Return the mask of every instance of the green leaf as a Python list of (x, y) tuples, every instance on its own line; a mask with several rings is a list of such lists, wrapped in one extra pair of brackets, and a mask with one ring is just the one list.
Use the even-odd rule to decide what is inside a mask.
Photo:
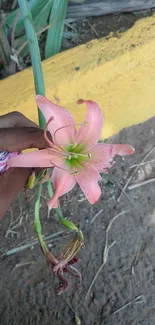
[(45, 50), (45, 57), (48, 58), (55, 54), (59, 52), (61, 44), (62, 36), (64, 25), (64, 21), (66, 14), (68, 0), (53, 0), (53, 4), (49, 21), (50, 27), (48, 31), (47, 36)]
[(61, 219), (61, 224), (65, 227), (70, 230), (78, 231), (78, 229), (74, 224), (74, 223), (66, 219), (62, 218)]
[[(36, 32), (40, 32), (46, 25), (47, 27), (47, 23), (51, 8), (53, 0), (48, 0), (44, 6), (40, 7), (40, 11), (36, 17), (35, 16), (34, 22), (35, 30)], [(25, 35), (19, 38), (15, 41), (15, 47), (17, 48), (17, 52), (21, 46), (27, 41), (27, 36)], [(23, 59), (29, 52), (29, 47), (27, 44), (21, 52), (20, 51), (20, 55)]]
[(42, 184), (38, 185), (38, 187), (36, 195), (35, 210), (35, 216), (34, 225), (34, 229), (37, 235), (40, 236), (41, 234), (41, 225), (39, 216), (40, 204), (41, 191), (42, 187), (41, 185)]
[[(61, 211), (60, 204), (57, 209), (56, 207), (56, 213), (59, 220), (62, 225), (70, 230), (73, 230), (79, 233), (79, 229), (74, 225), (74, 223), (64, 218)], [(50, 195), (52, 193), (51, 191)]]
[[(30, 0), (28, 3), (28, 7), (31, 12), (33, 20), (36, 19), (36, 18), (49, 1), (52, 1), (50, 0)], [(22, 18), (22, 15), (18, 15), (20, 16), (18, 17), (15, 32), (15, 38), (21, 36), (24, 32), (24, 22)], [(19, 9), (17, 9), (8, 14), (5, 21), (5, 25), (8, 25), (11, 29), (13, 25)]]
[(44, 7), (43, 5), (41, 9), (40, 7), (40, 10), (37, 16), (35, 16), (34, 21), (35, 28), (36, 32), (38, 32), (42, 30), (47, 24), (48, 18), (50, 14), (51, 9), (53, 0), (48, 0), (48, 2), (44, 4)]
[(9, 43), (9, 42), (6, 36), (3, 28), (1, 22), (0, 23), (0, 63), (3, 65), (9, 65), (11, 58), (10, 60), (11, 50)]

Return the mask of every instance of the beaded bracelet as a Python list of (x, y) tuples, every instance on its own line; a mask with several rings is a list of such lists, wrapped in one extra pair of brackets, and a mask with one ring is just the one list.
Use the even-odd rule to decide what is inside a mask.
[(7, 163), (10, 158), (19, 154), (18, 152), (12, 152), (4, 151), (0, 151), (0, 174), (3, 174), (9, 167), (8, 168)]

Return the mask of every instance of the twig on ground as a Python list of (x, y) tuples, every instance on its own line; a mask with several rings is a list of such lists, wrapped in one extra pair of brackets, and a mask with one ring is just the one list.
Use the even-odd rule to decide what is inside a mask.
[[(126, 183), (122, 189), (122, 190), (118, 198), (117, 197), (117, 202), (119, 202), (122, 196), (129, 184), (131, 180), (139, 168), (139, 164), (135, 169), (131, 175), (128, 179)], [(140, 163), (140, 164), (144, 162), (154, 150), (155, 148), (154, 146), (144, 157)]]
[(35, 196), (36, 194), (36, 190), (35, 193), (30, 197), (31, 198), (27, 200), (28, 203), (32, 201), (32, 200)]
[(142, 244), (142, 240), (140, 240), (137, 251), (135, 257), (131, 266), (131, 274), (134, 275), (135, 273), (135, 266), (137, 265), (140, 252)]
[(87, 23), (97, 37), (97, 38), (101, 38), (100, 37), (98, 33), (95, 28), (91, 25), (89, 21), (87, 21)]
[(75, 32), (77, 31), (73, 26), (72, 24), (67, 21), (66, 20), (64, 24), (69, 28)]
[(22, 263), (17, 263), (15, 266), (15, 268), (17, 268), (30, 265), (32, 264), (36, 264), (36, 261), (32, 261), (28, 262)]
[(155, 178), (151, 178), (151, 179), (146, 180), (139, 183), (131, 184), (132, 185), (128, 186), (128, 190), (132, 190), (142, 186), (146, 185), (150, 183), (155, 182)]
[(127, 303), (123, 306), (119, 308), (115, 311), (111, 314), (113, 315), (123, 310), (132, 304), (137, 303), (146, 303), (146, 300), (144, 295), (142, 294), (138, 296)]
[(44, 196), (45, 195), (41, 194), (41, 197), (45, 200), (47, 201), (49, 198)]
[(102, 258), (102, 263), (100, 267), (94, 277), (90, 285), (86, 294), (85, 299), (87, 299), (94, 284), (98, 276), (105, 265), (107, 261), (108, 257), (109, 251), (115, 244), (116, 243), (115, 241), (111, 244), (110, 245), (108, 244), (109, 238), (109, 232), (114, 221), (120, 216), (126, 213), (131, 210), (127, 210), (118, 214), (114, 217), (113, 218), (109, 223), (105, 231), (105, 243)]
[(65, 297), (66, 296), (62, 296), (65, 301), (69, 307), (73, 312), (75, 315), (75, 312), (73, 308), (69, 302)]
[[(39, 244), (38, 239), (36, 239), (32, 241), (27, 244), (25, 244), (25, 245), (14, 248), (8, 251), (4, 254), (3, 253), (3, 257), (4, 255), (9, 256), (15, 254), (24, 250), (33, 246), (37, 244)], [(52, 242), (59, 239), (54, 237), (58, 237), (64, 234), (66, 234), (66, 236), (64, 236), (62, 237), (64, 238), (68, 237), (70, 234), (65, 231), (60, 231), (56, 233), (45, 237), (43, 235), (43, 239), (48, 242)]]
[(155, 162), (155, 159), (153, 159), (139, 164), (135, 164), (129, 167), (129, 169), (132, 169), (138, 166), (139, 167), (146, 165), (148, 163), (150, 163)]
[(100, 215), (103, 211), (103, 209), (102, 209), (96, 213), (92, 219), (90, 223), (91, 224), (95, 221), (98, 216), (100, 216)]
[(19, 215), (13, 222), (13, 212), (11, 208), (10, 209), (11, 219), (10, 224), (5, 234), (6, 239), (10, 233), (14, 233), (14, 234), (16, 233), (17, 234), (16, 230), (15, 232), (14, 230), (19, 227), (25, 223), (25, 220), (23, 223), (22, 209), (19, 210), (21, 210)]
[[(139, 215), (139, 211), (137, 207), (127, 193), (125, 191), (123, 192), (122, 192), (127, 198), (132, 205), (138, 213)], [(117, 179), (113, 176), (112, 176), (115, 181), (120, 189), (123, 191), (123, 187), (118, 183)]]

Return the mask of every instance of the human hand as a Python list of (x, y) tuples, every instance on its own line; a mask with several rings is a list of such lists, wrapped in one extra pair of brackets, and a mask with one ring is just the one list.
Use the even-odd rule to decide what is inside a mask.
[[(43, 131), (35, 124), (19, 112), (12, 112), (7, 114), (0, 117), (0, 151), (16, 152), (21, 151), (25, 149), (32, 148), (37, 148), (42, 149), (47, 147), (47, 143), (43, 135)], [(1, 220), (13, 200), (21, 190), (26, 184), (29, 177), (32, 172), (31, 168), (9, 168), (4, 174), (0, 175), (0, 218)]]

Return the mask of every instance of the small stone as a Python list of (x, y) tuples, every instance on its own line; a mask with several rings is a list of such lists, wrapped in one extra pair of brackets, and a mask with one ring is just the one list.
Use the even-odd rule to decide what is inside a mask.
[(124, 27), (123, 25), (120, 29), (120, 32), (124, 32), (126, 29), (125, 25)]
[(88, 217), (86, 217), (85, 220), (85, 221), (88, 225), (89, 222)]

